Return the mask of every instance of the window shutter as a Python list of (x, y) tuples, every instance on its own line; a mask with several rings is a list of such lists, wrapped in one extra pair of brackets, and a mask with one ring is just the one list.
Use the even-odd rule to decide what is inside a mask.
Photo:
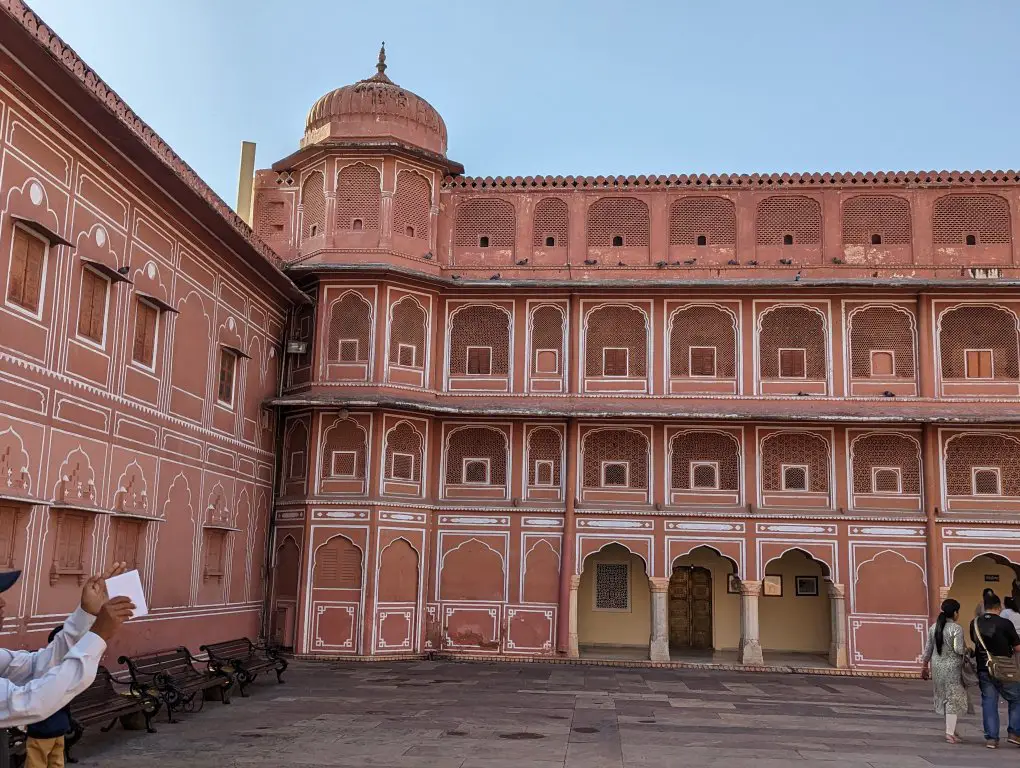
[(691, 375), (696, 376), (715, 376), (715, 348), (709, 347), (696, 347), (691, 349)]
[(46, 246), (43, 242), (22, 232), (23, 237), (27, 240), (27, 253), (24, 277), (23, 306), (32, 311), (37, 311), (40, 303), (45, 250)]
[(15, 228), (10, 271), (10, 278), (8, 288), (8, 299), (27, 309), (25, 285), (28, 256), (28, 236), (19, 228)]
[(979, 374), (981, 378), (992, 378), (993, 373), (992, 362), (992, 351), (983, 351), (979, 353)]
[(780, 351), (780, 377), (789, 378), (803, 378), (805, 375), (805, 350), (801, 349), (788, 349)]

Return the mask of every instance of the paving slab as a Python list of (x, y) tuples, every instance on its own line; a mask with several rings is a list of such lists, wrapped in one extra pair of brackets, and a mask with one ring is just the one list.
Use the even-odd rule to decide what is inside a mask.
[(90, 729), (76, 750), (82, 768), (132, 768), (151, 764), (166, 768), (308, 768), (324, 766), (390, 768), (808, 768), (995, 768), (1020, 758), (1020, 751), (1005, 745), (996, 753), (983, 749), (979, 714), (961, 718), (960, 731), (968, 743), (949, 747), (942, 739), (942, 719), (931, 711), (931, 685), (922, 681), (867, 679), (844, 681), (806, 676), (697, 670), (629, 669), (617, 671), (581, 666), (464, 663), (432, 661), (364, 664), (293, 662), (284, 685), (260, 680), (248, 698), (235, 697), (230, 706), (208, 701), (200, 712), (182, 715), (176, 725), (157, 719), (158, 733)]

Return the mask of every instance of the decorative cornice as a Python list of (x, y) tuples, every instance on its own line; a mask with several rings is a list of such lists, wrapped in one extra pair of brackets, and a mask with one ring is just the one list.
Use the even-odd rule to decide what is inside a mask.
[(973, 186), (1002, 186), (1020, 184), (1020, 172), (1012, 170), (958, 171), (906, 171), (740, 174), (579, 176), (491, 177), (447, 176), (443, 181), (443, 188), (449, 190), (496, 189), (509, 191), (542, 188), (569, 190), (658, 189), (683, 188), (750, 189), (772, 188), (883, 187), (890, 185), (914, 187), (948, 186), (958, 184)]

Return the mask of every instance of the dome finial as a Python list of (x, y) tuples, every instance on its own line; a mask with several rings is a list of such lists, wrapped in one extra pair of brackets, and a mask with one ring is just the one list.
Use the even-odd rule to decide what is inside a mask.
[(378, 58), (377, 67), (377, 72), (381, 75), (385, 73), (386, 67), (386, 61), (385, 42), (383, 41), (380, 49)]

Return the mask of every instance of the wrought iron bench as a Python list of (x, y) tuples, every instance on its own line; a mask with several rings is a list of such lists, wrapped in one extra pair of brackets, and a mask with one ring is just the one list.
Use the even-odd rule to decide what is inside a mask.
[[(147, 732), (154, 733), (151, 721), (161, 706), (161, 701), (153, 692), (139, 688), (132, 682), (116, 680), (105, 667), (99, 666), (95, 681), (87, 689), (71, 701), (71, 729), (65, 740), (65, 752), (68, 762), (75, 762), (71, 757), (71, 749), (82, 737), (86, 727), (100, 723), (106, 723), (100, 730), (107, 733), (117, 722), (137, 713), (143, 716)], [(115, 682), (129, 687), (128, 693), (120, 691), (114, 686)]]
[(133, 686), (138, 691), (154, 692), (166, 704), (169, 722), (175, 722), (174, 712), (193, 712), (201, 708), (205, 691), (220, 691), (224, 705), (230, 703), (230, 693), (233, 683), (229, 676), (217, 670), (208, 668), (199, 670), (195, 665), (196, 660), (184, 646), (173, 649), (167, 649), (133, 657), (121, 656), (118, 663), (127, 665)]
[(210, 669), (222, 672), (236, 679), (241, 695), (247, 697), (246, 688), (260, 672), (271, 670), (275, 671), (279, 683), (283, 683), (282, 676), (289, 663), (273, 648), (256, 646), (246, 636), (242, 638), (199, 646), (208, 655)]

